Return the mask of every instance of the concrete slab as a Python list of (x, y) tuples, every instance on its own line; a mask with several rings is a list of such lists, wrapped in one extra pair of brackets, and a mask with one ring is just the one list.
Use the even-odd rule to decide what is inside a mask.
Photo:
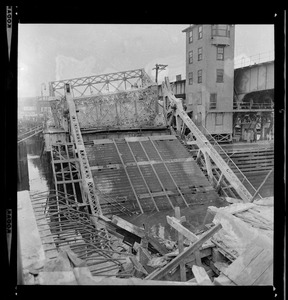
[(17, 193), (17, 199), (18, 207), (17, 211), (18, 217), (18, 223), (20, 242), (20, 247), (22, 262), (23, 272), (25, 268), (26, 269), (35, 265), (39, 266), (39, 263), (44, 265), (45, 255), (42, 243), (40, 237), (32, 205), (30, 197), (29, 191), (25, 190)]

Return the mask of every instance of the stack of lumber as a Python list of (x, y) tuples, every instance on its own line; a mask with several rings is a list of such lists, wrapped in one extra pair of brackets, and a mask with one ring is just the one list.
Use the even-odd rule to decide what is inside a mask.
[(274, 219), (273, 221), (274, 209), (273, 202), (271, 197), (267, 198), (264, 198), (253, 203), (235, 203), (225, 207), (217, 208), (211, 206), (207, 209), (215, 214), (213, 222), (216, 223), (220, 222), (223, 227), (218, 233), (213, 236), (212, 242), (215, 242), (218, 247), (222, 247), (235, 256), (234, 259), (244, 252), (249, 243), (259, 235), (264, 235), (273, 243), (273, 229)]
[(211, 240), (232, 263), (228, 267), (221, 269), (221, 273), (219, 277), (214, 280), (214, 284), (219, 285), (268, 285), (273, 284), (273, 199), (270, 197), (266, 199), (261, 199), (252, 203), (236, 203), (223, 208), (209, 207), (208, 209), (216, 214), (213, 221), (216, 224), (221, 223), (222, 229), (215, 234)]
[(219, 277), (215, 278), (214, 285), (250, 285), (248, 286), (257, 285), (273, 285), (273, 248), (268, 238), (263, 235), (256, 238), (248, 245), (243, 253), (231, 264), (227, 268), (223, 268), (221, 273)]

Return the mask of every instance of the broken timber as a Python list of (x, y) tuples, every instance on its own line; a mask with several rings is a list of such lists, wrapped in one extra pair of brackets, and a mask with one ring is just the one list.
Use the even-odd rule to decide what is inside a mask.
[[(181, 262), (180, 263), (180, 273), (181, 281), (186, 281), (186, 270), (184, 261), (183, 261)], [(181, 254), (184, 250), (183, 240), (183, 236), (178, 230), (178, 242), (179, 254)], [(175, 216), (180, 225), (181, 225), (181, 216), (180, 209), (179, 207), (175, 207)]]
[(173, 217), (167, 216), (167, 223), (175, 229), (189, 240), (193, 242), (197, 241), (198, 239), (198, 237), (189, 230), (182, 225), (177, 219)]
[(146, 236), (144, 229), (129, 222), (117, 216), (113, 215), (112, 220), (110, 223), (111, 225), (115, 224), (114, 225), (127, 231), (142, 239), (146, 238), (149, 244), (162, 255), (168, 254), (168, 250), (155, 239), (155, 238), (148, 234)]
[(216, 225), (216, 226), (212, 228), (198, 240), (190, 246), (188, 247), (180, 254), (169, 263), (161, 269), (154, 273), (154, 272), (149, 275), (145, 278), (145, 280), (150, 279), (158, 280), (162, 278), (166, 275), (173, 269), (179, 265), (181, 261), (185, 259), (201, 247), (201, 245), (217, 232), (223, 227), (220, 223)]
[(192, 271), (198, 284), (201, 285), (213, 285), (209, 277), (204, 268), (199, 266), (193, 265), (192, 267)]

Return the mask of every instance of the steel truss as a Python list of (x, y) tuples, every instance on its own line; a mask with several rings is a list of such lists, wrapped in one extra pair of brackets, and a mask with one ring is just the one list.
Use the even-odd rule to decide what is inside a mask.
[(168, 76), (162, 84), (164, 104), (164, 112), (167, 119), (167, 124), (172, 127), (173, 124), (176, 124), (177, 133), (184, 138), (186, 136), (195, 149), (198, 150), (196, 156), (196, 160), (203, 163), (202, 166), (206, 171), (209, 179), (217, 188), (220, 187), (227, 193), (225, 190), (230, 190), (234, 197), (242, 199), (245, 202), (250, 202), (256, 190), (246, 177), (222, 148), (207, 130), (204, 126), (201, 126), (201, 132), (199, 129), (189, 117), (184, 110), (181, 101), (175, 97), (171, 90)]
[(74, 144), (70, 143), (64, 144), (56, 144), (52, 145), (51, 156), (54, 181), (56, 191), (72, 195), (74, 201), (78, 202), (83, 204), (83, 193), (81, 184), (82, 180), (79, 170), (79, 160), (76, 156), (74, 146)]
[(110, 92), (118, 92), (131, 89), (140, 87), (144, 88), (155, 84), (150, 78), (144, 69), (136, 69), (134, 70), (97, 75), (57, 81), (50, 82), (49, 85), (50, 96), (64, 96), (64, 90), (65, 84), (70, 84), (72, 97), (77, 97), (88, 96)]
[[(89, 204), (83, 202), (84, 196), (82, 187), (83, 185), (83, 178), (81, 178), (80, 165), (79, 159), (77, 157), (75, 152), (75, 148), (73, 143), (67, 143), (63, 144), (56, 144), (52, 145), (51, 157), (52, 161), (52, 167), (54, 179), (55, 187), (56, 191), (68, 195), (81, 206), (85, 206), (88, 208)], [(99, 199), (101, 199), (101, 207), (103, 207), (107, 213), (106, 215), (109, 215), (109, 211), (113, 212), (117, 212), (121, 214), (125, 214), (129, 216), (134, 214), (129, 210), (116, 199), (113, 199), (95, 187), (95, 191)]]

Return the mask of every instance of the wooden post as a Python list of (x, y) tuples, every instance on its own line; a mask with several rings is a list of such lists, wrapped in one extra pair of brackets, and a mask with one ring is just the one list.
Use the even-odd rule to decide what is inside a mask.
[(199, 249), (205, 241), (206, 241), (223, 227), (220, 223), (208, 230), (206, 234), (205, 234), (198, 240), (186, 249), (169, 263), (165, 266), (156, 272), (147, 276), (145, 279), (155, 279), (153, 280), (161, 279), (173, 269), (179, 265), (181, 261), (185, 260), (188, 257), (193, 253)]
[[(180, 262), (180, 277), (182, 282), (185, 281), (186, 281), (186, 269), (184, 261)], [(181, 254), (184, 250), (183, 240), (183, 236), (178, 230), (178, 244), (179, 254)], [(181, 216), (180, 209), (179, 207), (175, 207), (175, 216), (177, 220), (178, 218), (180, 225), (181, 223)]]

